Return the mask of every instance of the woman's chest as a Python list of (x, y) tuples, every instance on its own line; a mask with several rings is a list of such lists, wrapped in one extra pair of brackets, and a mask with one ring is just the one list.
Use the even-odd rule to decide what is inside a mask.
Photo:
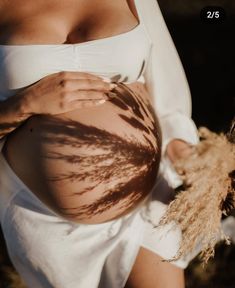
[(36, 1), (38, 2), (14, 0), (3, 9), (0, 9), (1, 18), (0, 23), (1, 30), (0, 37), (0, 43), (9, 45), (20, 44), (45, 44), (75, 43), (79, 43), (95, 39), (107, 37), (121, 33), (130, 30), (138, 24), (138, 17), (135, 13), (135, 6), (133, 9), (133, 0), (126, 1), (126, 0), (113, 1), (105, 0), (95, 0), (89, 1), (85, 0), (51, 1)]
[[(20, 32), (15, 34), (18, 40), (12, 36), (10, 40), (11, 45), (0, 45), (0, 68), (1, 72), (0, 87), (0, 98), (3, 99), (9, 97), (14, 94), (16, 89), (24, 88), (32, 84), (46, 76), (61, 71), (83, 71), (105, 77), (117, 82), (134, 82), (142, 75), (150, 53), (151, 44), (142, 23), (136, 25), (137, 21), (129, 7), (126, 1), (117, 1), (116, 4), (107, 4), (112, 1), (86, 1), (80, 0), (81, 7), (87, 3), (92, 4), (80, 13), (86, 15), (84, 22), (89, 20), (89, 24), (81, 27), (87, 27), (85, 32), (80, 34), (76, 34), (79, 24), (70, 35), (71, 40), (65, 39), (69, 30), (64, 21), (62, 15), (66, 15), (65, 19), (69, 18), (69, 10), (59, 17), (56, 7), (54, 16), (49, 16), (39, 23), (45, 25), (51, 29), (49, 34), (49, 28), (45, 29), (39, 27), (35, 28), (32, 24), (27, 26), (29, 30), (25, 40)], [(31, 16), (26, 18), (17, 29), (21, 29), (26, 22), (33, 21)], [(71, 17), (76, 22), (74, 19), (82, 19), (74, 12)], [(37, 12), (34, 18), (34, 24), (38, 16)], [(65, 10), (68, 9), (67, 4), (63, 4)], [(79, 42), (76, 35), (83, 39)], [(41, 33), (41, 37), (36, 37), (37, 33)], [(50, 26), (46, 21), (51, 21)], [(125, 30), (122, 25), (127, 25)], [(95, 2), (97, 7), (93, 8)], [(78, 6), (72, 6), (74, 7), (78, 10)], [(62, 44), (64, 42), (75, 42)], [(134, 22), (130, 25), (133, 18)], [(44, 37), (48, 37), (47, 41)], [(100, 33), (98, 37), (98, 30)]]

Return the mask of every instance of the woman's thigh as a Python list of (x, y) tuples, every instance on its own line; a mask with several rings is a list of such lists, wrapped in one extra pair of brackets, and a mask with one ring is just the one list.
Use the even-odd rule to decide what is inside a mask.
[(171, 287), (177, 288), (181, 288), (185, 287), (184, 280), (184, 270), (180, 268), (173, 264), (166, 262), (161, 262), (162, 258), (156, 254), (145, 248), (141, 247), (128, 279), (125, 288), (173, 288)]

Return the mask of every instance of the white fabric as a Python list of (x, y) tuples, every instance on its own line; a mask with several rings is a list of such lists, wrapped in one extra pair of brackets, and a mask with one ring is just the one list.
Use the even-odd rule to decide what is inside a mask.
[[(154, 228), (167, 207), (161, 201), (165, 202), (173, 193), (163, 178), (159, 178), (147, 202), (133, 212), (119, 219), (100, 224), (87, 225), (67, 221), (58, 216), (41, 202), (24, 184), (12, 170), (0, 152), (0, 219), (10, 258), (16, 268), (29, 288), (88, 288), (120, 288), (124, 287), (134, 262), (140, 246), (142, 246), (167, 259), (173, 257), (178, 249), (181, 236), (180, 229), (168, 232), (170, 225), (160, 228)], [(187, 266), (188, 261), (182, 259), (173, 263), (182, 269)]]
[[(1, 155), (0, 166), (0, 208), (1, 222), (11, 259), (18, 270), (27, 282), (29, 287), (42, 288), (60, 287), (67, 288), (98, 288), (119, 288), (124, 286), (141, 245), (163, 257), (170, 257), (175, 255), (180, 239), (180, 231), (176, 230), (167, 233), (168, 227), (154, 229), (151, 222), (156, 224), (166, 208), (165, 201), (172, 191), (162, 177), (157, 182), (147, 203), (138, 210), (120, 219), (101, 224), (89, 225), (82, 225), (63, 220), (54, 214), (26, 187), (14, 173)], [(174, 138), (182, 139), (191, 143), (197, 143), (197, 135), (195, 127), (190, 117), (191, 111), (190, 95), (185, 76), (175, 48), (170, 37), (158, 6), (155, 0), (135, 0), (136, 7), (141, 24), (129, 32), (115, 36), (80, 44), (54, 45), (0, 45), (0, 101), (15, 94), (17, 90), (31, 84), (45, 76), (63, 70), (92, 72), (98, 75), (127, 83), (137, 80), (145, 82), (154, 100), (154, 105), (160, 118), (163, 135), (163, 154), (167, 143)], [(173, 263), (180, 267), (185, 268), (189, 260), (181, 260)], [(162, 160), (162, 170), (165, 174), (172, 168)], [(169, 181), (172, 185), (176, 182), (169, 175)], [(143, 60), (145, 60), (145, 68), (143, 69)]]
[[(20, 89), (32, 84), (42, 78), (50, 74), (65, 70), (74, 71), (85, 71), (118, 81), (122, 81), (127, 83), (138, 80), (142, 82), (146, 81), (146, 85), (153, 99), (154, 106), (160, 119), (163, 135), (163, 155), (168, 142), (175, 138), (181, 139), (193, 144), (198, 143), (198, 138), (196, 128), (194, 123), (191, 119), (191, 99), (188, 84), (180, 60), (161, 13), (159, 6), (155, 0), (147, 0), (145, 1), (135, 0), (136, 9), (140, 20), (140, 24), (130, 31), (125, 33), (110, 37), (76, 44), (50, 45), (41, 44), (37, 45), (0, 45), (0, 69), (1, 73), (0, 82), (0, 101), (15, 94)], [(143, 68), (143, 61), (145, 61), (145, 65)]]
[(13, 95), (18, 91), (23, 88), (34, 83), (44, 77), (62, 71), (77, 71), (90, 73), (119, 82), (130, 83), (137, 80), (142, 74), (150, 53), (151, 45), (142, 22), (134, 28), (127, 32), (109, 37), (76, 44), (58, 44), (10, 45), (0, 45), (0, 69), (1, 73), (0, 82), (0, 101), (5, 99)]
[(150, 58), (144, 74), (146, 81), (146, 85), (153, 99), (155, 108), (160, 119), (163, 135), (163, 154), (165, 149), (170, 140), (177, 138), (181, 139), (193, 144), (196, 144), (198, 140), (196, 128), (194, 123), (191, 119), (191, 99), (190, 92), (183, 68), (176, 50), (162, 15), (157, 1), (153, 0), (142, 1), (138, 0), (136, 2), (138, 9), (141, 13), (142, 20), (147, 30), (152, 46)]
[(148, 90), (153, 99), (153, 104), (158, 116), (162, 130), (162, 156), (161, 171), (172, 187), (178, 187), (182, 182), (165, 154), (167, 145), (172, 139), (180, 139), (192, 144), (197, 144), (199, 139), (196, 127), (191, 118), (191, 97), (190, 92), (185, 74), (178, 54), (172, 40), (158, 4), (156, 0), (144, 0), (146, 1), (136, 0), (136, 7), (152, 44), (151, 55), (150, 53), (148, 64), (143, 74), (146, 84)]

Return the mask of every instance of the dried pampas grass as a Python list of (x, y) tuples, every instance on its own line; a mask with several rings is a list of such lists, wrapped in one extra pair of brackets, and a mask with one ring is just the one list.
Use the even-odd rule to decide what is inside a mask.
[(159, 226), (172, 222), (180, 226), (182, 233), (182, 239), (179, 250), (174, 258), (166, 261), (173, 261), (194, 251), (199, 244), (201, 248), (201, 257), (205, 265), (210, 257), (214, 255), (214, 247), (219, 238), (224, 239), (229, 245), (229, 238), (225, 235), (221, 229), (221, 222), (222, 214), (227, 214), (230, 210), (234, 208), (235, 198), (235, 132), (233, 127), (228, 135), (214, 133), (205, 128), (200, 128), (199, 133), (201, 140), (199, 144), (193, 148), (191, 155), (186, 159), (182, 159), (174, 164), (176, 170), (182, 178), (184, 185), (183, 191), (176, 195), (175, 200), (171, 202), (161, 220)]

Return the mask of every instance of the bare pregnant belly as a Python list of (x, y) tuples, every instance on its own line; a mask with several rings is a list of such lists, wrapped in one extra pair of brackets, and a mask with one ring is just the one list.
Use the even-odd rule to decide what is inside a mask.
[(4, 154), (9, 164), (17, 175), (39, 199), (60, 215), (70, 220), (80, 223), (99, 223), (117, 218), (131, 211), (143, 201), (150, 192), (156, 179), (160, 159), (161, 137), (157, 120), (149, 100), (149, 95), (141, 84), (132, 85), (133, 90), (128, 89), (127, 85), (120, 84), (115, 91), (118, 96), (98, 106), (83, 108), (55, 116), (44, 116), (40, 115), (31, 117), (20, 127), (8, 137), (4, 149)]

